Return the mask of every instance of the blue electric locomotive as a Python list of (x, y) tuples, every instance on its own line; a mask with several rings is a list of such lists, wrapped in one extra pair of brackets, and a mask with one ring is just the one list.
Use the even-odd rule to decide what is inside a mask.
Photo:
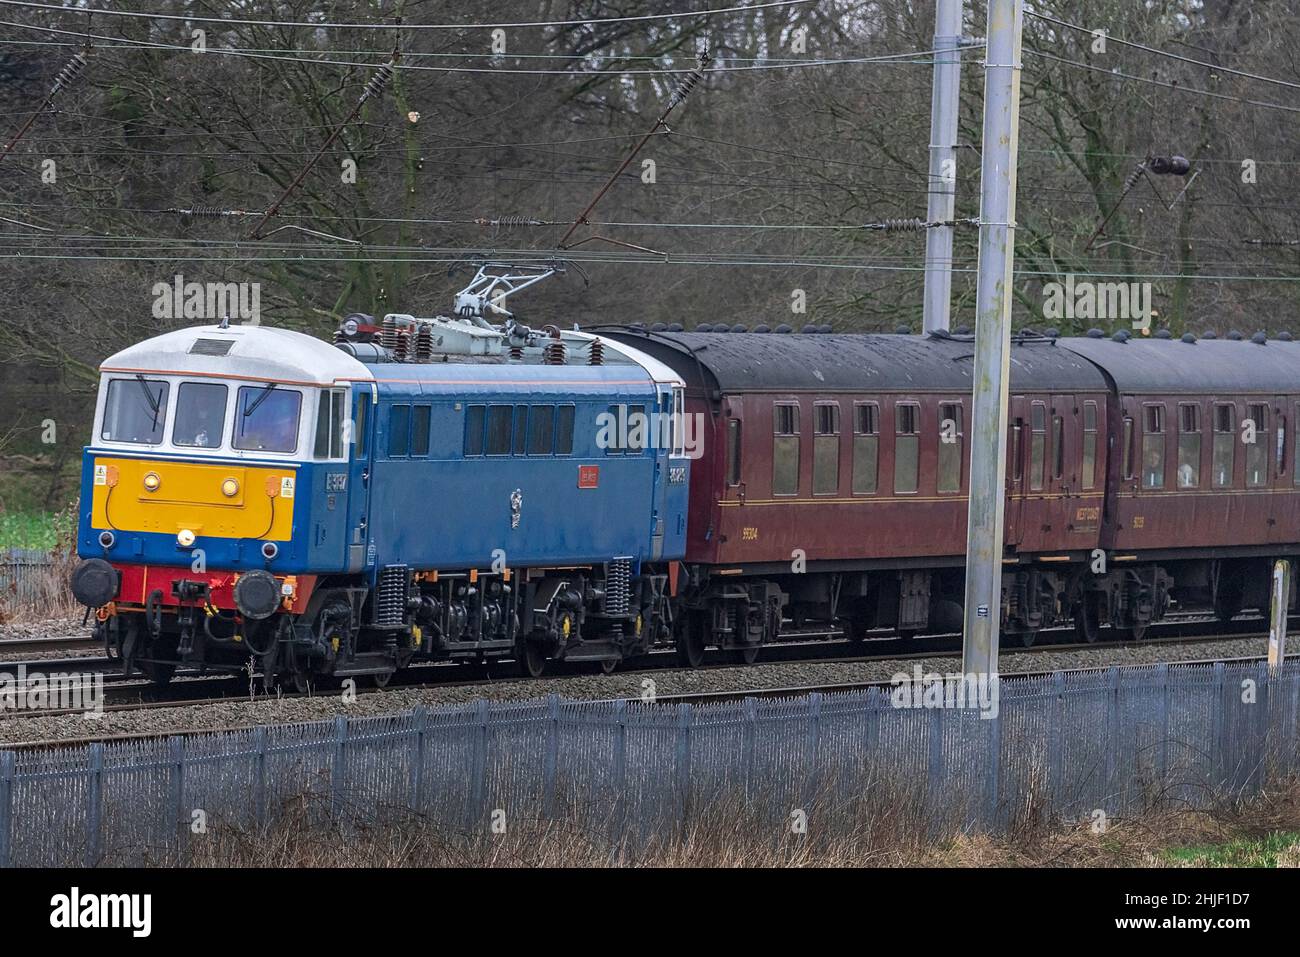
[(287, 330), (227, 324), (181, 330), (140, 343), (104, 361), (93, 438), (85, 451), (75, 595), (97, 613), (104, 636), (133, 667), (164, 683), (179, 664), (241, 669), (253, 655), (269, 684), (286, 677), (301, 688), (316, 678), (368, 675), (381, 684), (411, 660), (514, 658), (527, 675), (539, 675), (548, 659), (588, 661), (605, 670), (672, 638), (670, 599), (685, 541), (689, 458), (681, 434), (682, 382), (669, 368), (627, 346), (576, 332), (537, 334), (518, 326), (508, 337), (481, 322), (389, 316), (381, 326), (350, 319), (332, 344)]

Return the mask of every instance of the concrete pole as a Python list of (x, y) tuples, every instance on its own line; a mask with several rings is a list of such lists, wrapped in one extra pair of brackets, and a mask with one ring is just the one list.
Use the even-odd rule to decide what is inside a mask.
[(997, 674), (1002, 575), (1011, 313), (1011, 290), (1013, 265), (1023, 0), (989, 0), (982, 149), (980, 233), (977, 291), (969, 505), (964, 623), (963, 666), (966, 674)]
[(1270, 629), (1268, 647), (1268, 663), (1271, 668), (1279, 668), (1285, 661), (1289, 603), (1291, 590), (1291, 561), (1283, 559), (1275, 562), (1272, 581), (1270, 619)]
[[(952, 221), (955, 210), (956, 146), (961, 66), (961, 49), (963, 18), (963, 0), (936, 0), (936, 12), (934, 42), (935, 57), (933, 80), (927, 215), (927, 221)], [(950, 329), (950, 302), (953, 229), (950, 225), (926, 229), (926, 245), (923, 332)]]

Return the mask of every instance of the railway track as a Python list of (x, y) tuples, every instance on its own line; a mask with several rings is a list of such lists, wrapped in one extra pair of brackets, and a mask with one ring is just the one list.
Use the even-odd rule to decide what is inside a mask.
[[(173, 682), (163, 689), (138, 676), (103, 673), (104, 712), (108, 713), (234, 702), (238, 700), (267, 700), (269, 696), (247, 675), (178, 672)], [(960, 653), (960, 636), (935, 636), (909, 639), (885, 638), (867, 639), (858, 653), (844, 654), (854, 646), (842, 639), (824, 640), (835, 632), (806, 632), (798, 640), (766, 647), (759, 664), (795, 663), (846, 664), (883, 660), (921, 660)], [(1158, 643), (1199, 644), (1244, 638), (1263, 638), (1260, 619), (1246, 619), (1211, 634), (1187, 634), (1205, 621), (1168, 622), (1158, 635), (1153, 628), (1144, 639), (1086, 644), (1064, 640), (1074, 634), (1066, 628), (1029, 648), (1008, 649), (1021, 654), (1148, 646)], [(487, 687), (520, 680), (510, 664), (435, 664), (417, 665), (395, 675), (386, 687), (408, 690)], [(702, 692), (655, 696), (656, 702), (681, 703), (852, 690), (889, 684), (888, 680), (871, 682), (751, 689), (741, 692)], [(652, 675), (681, 668), (672, 652), (659, 652), (630, 664), (618, 673), (625, 676)], [(84, 709), (0, 710), (0, 720), (81, 715)], [(547, 678), (590, 677), (593, 673), (590, 665), (558, 662)], [(711, 651), (697, 673), (739, 667), (728, 652)], [(340, 696), (345, 690), (336, 684), (312, 689), (309, 693), (281, 692), (275, 699)], [(356, 694), (373, 694), (383, 689), (356, 684)], [(53, 663), (49, 659), (24, 663), (35, 668)], [(1051, 672), (1016, 672), (1006, 678)], [(0, 662), (0, 675), (16, 663)], [(115, 659), (99, 659), (102, 663), (118, 667)], [(87, 740), (114, 740), (112, 735)]]

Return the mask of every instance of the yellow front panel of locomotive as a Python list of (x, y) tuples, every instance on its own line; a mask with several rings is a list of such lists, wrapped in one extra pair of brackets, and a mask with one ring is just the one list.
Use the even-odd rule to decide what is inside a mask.
[(186, 528), (199, 537), (244, 538), (287, 541), (291, 538), (296, 487), (296, 469), (254, 466), (222, 465), (96, 456), (94, 464), (93, 527), (174, 535)]

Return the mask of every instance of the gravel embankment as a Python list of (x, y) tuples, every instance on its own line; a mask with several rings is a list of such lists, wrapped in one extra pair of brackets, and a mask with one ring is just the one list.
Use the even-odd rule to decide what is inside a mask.
[[(924, 671), (952, 672), (960, 669), (960, 658), (937, 656), (929, 659), (864, 661), (844, 663), (822, 662), (783, 663), (688, 672), (672, 670), (594, 675), (527, 681), (505, 678), (491, 685), (448, 685), (429, 688), (392, 688), (383, 692), (366, 691), (348, 705), (336, 694), (297, 698), (234, 698), (217, 703), (108, 713), (93, 721), (79, 715), (35, 718), (13, 715), (0, 718), (0, 744), (129, 733), (158, 733), (316, 720), (343, 714), (350, 716), (382, 715), (414, 707), (462, 703), (484, 697), (496, 701), (527, 700), (555, 693), (570, 699), (602, 699), (641, 696), (645, 679), (652, 679), (658, 695), (770, 688), (783, 688), (887, 680), (901, 672), (910, 675), (919, 663)], [(1147, 664), (1169, 661), (1261, 655), (1266, 652), (1266, 638), (1254, 637), (1203, 644), (1157, 643), (1125, 648), (1103, 648), (1064, 652), (1029, 652), (1005, 649), (1001, 659), (1003, 674), (1101, 666)]]

